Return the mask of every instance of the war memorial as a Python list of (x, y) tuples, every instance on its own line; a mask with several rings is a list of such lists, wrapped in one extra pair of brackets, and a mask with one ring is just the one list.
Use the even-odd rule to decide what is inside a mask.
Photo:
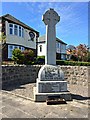
[(64, 74), (62, 70), (56, 65), (56, 24), (60, 21), (60, 17), (57, 12), (50, 8), (50, 9), (46, 11), (42, 18), (42, 19), (46, 26), (46, 52), (45, 61), (45, 65), (41, 67), (41, 69), (39, 70), (36, 86), (34, 89), (34, 100), (37, 101), (46, 101), (48, 96), (49, 98), (50, 96), (62, 98), (66, 100), (70, 100), (72, 99), (71, 96), (70, 92), (67, 89), (67, 81), (64, 80)]

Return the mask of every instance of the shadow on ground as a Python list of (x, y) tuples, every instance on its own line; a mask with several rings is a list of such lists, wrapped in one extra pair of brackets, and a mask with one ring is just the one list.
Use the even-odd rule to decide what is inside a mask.
[[(21, 94), (21, 92), (23, 92), (23, 96), (24, 96), (24, 94), (26, 95), (27, 94), (27, 97), (30, 97), (29, 95), (30, 95), (30, 91), (32, 95), (31, 96), (33, 96), (33, 93), (32, 93), (33, 91), (32, 90), (33, 90), (33, 87), (37, 84), (34, 82), (34, 83), (30, 83), (30, 82), (29, 83), (20, 83), (20, 82), (17, 82), (17, 83), (12, 83), (13, 82), (6, 84), (4, 83), (4, 84), (2, 84), (2, 90), (9, 91), (11, 92), (14, 91), (14, 90), (17, 91), (18, 94)], [(80, 95), (76, 93), (76, 94), (74, 94), (71, 91), (72, 99), (76, 99), (76, 100), (90, 100), (90, 97), (86, 97), (86, 96)], [(29, 88), (28, 89), (27, 88), (29, 86)], [(29, 90), (29, 93), (28, 93), (28, 90)], [(22, 91), (20, 92), (20, 91)]]
[(72, 99), (81, 100), (89, 100), (90, 98), (90, 97), (85, 97), (80, 95), (74, 94), (70, 94), (72, 95)]
[[(36, 84), (32, 82), (31, 83), (29, 82), (22, 83), (18, 82), (12, 82), (14, 83), (10, 82), (12, 83), (3, 83), (2, 86), (2, 90), (8, 91), (12, 91), (16, 89), (26, 89), (25, 85), (27, 84)], [(34, 85), (34, 86), (35, 86), (36, 85)]]

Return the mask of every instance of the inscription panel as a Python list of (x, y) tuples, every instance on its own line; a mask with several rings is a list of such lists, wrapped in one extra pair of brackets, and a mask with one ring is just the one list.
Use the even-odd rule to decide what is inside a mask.
[(67, 82), (65, 81), (61, 82), (38, 82), (38, 92), (41, 93), (52, 93), (64, 91), (67, 91)]

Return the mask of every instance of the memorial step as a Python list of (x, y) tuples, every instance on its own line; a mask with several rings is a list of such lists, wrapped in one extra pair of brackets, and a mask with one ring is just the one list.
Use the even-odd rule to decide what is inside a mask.
[(34, 101), (37, 102), (46, 102), (46, 101), (49, 95), (50, 96), (59, 96), (61, 98), (65, 99), (65, 101), (71, 101), (72, 100), (71, 93), (69, 91), (65, 92), (51, 93), (37, 93), (37, 90), (36, 89), (38, 88), (34, 87)]

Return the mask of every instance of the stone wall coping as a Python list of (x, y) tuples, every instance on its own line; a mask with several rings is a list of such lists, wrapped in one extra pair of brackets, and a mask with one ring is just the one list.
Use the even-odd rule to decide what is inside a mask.
[[(38, 67), (42, 67), (44, 65), (22, 65), (17, 64), (13, 65), (0, 65), (3, 66), (23, 66), (27, 67), (32, 66)], [(56, 65), (60, 67), (60, 66), (63, 67), (90, 67), (90, 66), (76, 66), (66, 65), (68, 66), (64, 65)]]

